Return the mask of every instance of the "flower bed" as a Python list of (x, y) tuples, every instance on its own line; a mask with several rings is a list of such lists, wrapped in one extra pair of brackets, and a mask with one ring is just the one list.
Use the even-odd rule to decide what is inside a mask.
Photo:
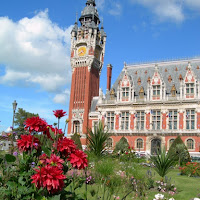
[(180, 167), (179, 169), (181, 173), (181, 175), (185, 175), (189, 176), (200, 177), (200, 163), (194, 162), (188, 162), (184, 167)]

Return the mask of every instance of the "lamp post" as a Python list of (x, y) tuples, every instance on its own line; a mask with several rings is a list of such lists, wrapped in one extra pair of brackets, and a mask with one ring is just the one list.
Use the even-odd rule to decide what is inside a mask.
[(14, 140), (13, 136), (14, 124), (14, 122), (15, 114), (17, 106), (17, 103), (15, 99), (13, 103), (12, 102), (13, 108), (13, 117), (12, 126), (12, 130), (11, 143), (12, 147), (11, 148), (11, 152), (12, 154), (14, 149), (14, 145), (13, 138)]

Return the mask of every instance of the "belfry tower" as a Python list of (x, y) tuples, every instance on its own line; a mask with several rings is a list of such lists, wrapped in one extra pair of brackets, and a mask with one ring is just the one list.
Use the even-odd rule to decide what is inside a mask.
[(89, 120), (88, 121), (89, 116), (88, 116), (91, 105), (92, 98), (99, 95), (99, 87), (100, 75), (102, 68), (104, 60), (106, 38), (106, 34), (104, 31), (103, 25), (99, 29), (100, 21), (99, 16), (96, 7), (95, 0), (87, 0), (86, 6), (81, 13), (81, 17), (79, 19), (81, 25), (79, 28), (77, 19), (71, 33), (71, 56), (72, 78), (71, 89), (69, 113), (68, 136), (76, 132), (81, 134), (82, 138), (82, 144), (84, 144), (86, 140), (83, 138), (86, 138), (87, 129)]

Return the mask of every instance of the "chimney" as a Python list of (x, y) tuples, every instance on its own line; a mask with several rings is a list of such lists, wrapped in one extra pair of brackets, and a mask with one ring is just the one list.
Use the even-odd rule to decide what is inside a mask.
[(107, 67), (107, 90), (110, 91), (111, 85), (112, 69), (112, 65), (110, 64), (108, 64)]

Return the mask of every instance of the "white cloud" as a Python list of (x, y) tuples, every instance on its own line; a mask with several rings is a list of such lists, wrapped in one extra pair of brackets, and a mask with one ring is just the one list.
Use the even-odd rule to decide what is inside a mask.
[(199, 10), (200, 8), (200, 1), (198, 0), (184, 0), (185, 5), (193, 9), (195, 9)]
[(103, 9), (105, 5), (105, 0), (96, 0), (96, 4), (98, 9), (103, 10)]
[(66, 91), (60, 94), (57, 94), (54, 98), (54, 102), (57, 103), (61, 104), (66, 105), (67, 101), (67, 99), (68, 99), (70, 95), (70, 91), (68, 90), (64, 90)]
[(117, 2), (112, 2), (112, 7), (109, 11), (110, 14), (114, 16), (118, 16), (121, 15), (122, 9), (121, 4)]
[(0, 83), (12, 85), (22, 84), (26, 86), (31, 86), (34, 84), (39, 84), (42, 89), (49, 92), (59, 93), (62, 88), (67, 86), (71, 80), (70, 53), (70, 38), (71, 26), (65, 29), (61, 28), (50, 20), (48, 16), (48, 10), (40, 12), (31, 18), (24, 18), (16, 22), (13, 21), (7, 17), (0, 17), (0, 57), (0, 64), (5, 65), (5, 74), (0, 77)]
[(181, 22), (183, 21), (185, 17), (184, 16), (182, 4), (182, 0), (131, 0), (131, 2), (143, 5), (143, 6), (148, 8), (149, 9), (157, 16), (159, 21), (165, 21), (169, 20), (177, 22)]

